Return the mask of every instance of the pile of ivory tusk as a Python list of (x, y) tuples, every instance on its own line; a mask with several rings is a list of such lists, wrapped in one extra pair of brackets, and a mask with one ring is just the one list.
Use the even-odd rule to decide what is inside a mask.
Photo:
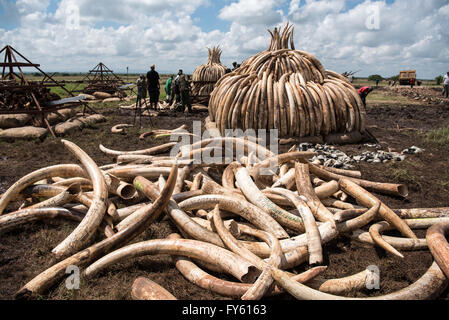
[(169, 137), (173, 135), (179, 135), (177, 136), (185, 135), (185, 131), (187, 127), (188, 126), (184, 125), (174, 130), (158, 129), (149, 131), (144, 133), (140, 135), (139, 139), (141, 140), (145, 140), (145, 138), (154, 136), (156, 139), (164, 137)]
[(326, 70), (317, 58), (307, 52), (295, 50), (293, 39), (293, 27), (288, 25), (283, 30), (275, 28), (273, 32), (269, 31), (272, 37), (269, 49), (258, 54), (244, 61), (240, 68), (222, 77), (215, 87), (210, 99), (209, 108), (209, 114), (212, 121), (216, 123), (223, 136), (226, 129), (241, 129), (245, 131), (249, 129), (262, 130), (278, 129), (281, 137), (326, 137), (332, 135), (354, 135), (360, 137), (366, 132), (366, 111), (358, 92), (346, 78), (335, 72)]
[(208, 48), (209, 55), (209, 59), (207, 63), (196, 68), (192, 76), (193, 85), (192, 92), (193, 96), (210, 96), (213, 90), (215, 85), (226, 72), (226, 67), (221, 64), (221, 58), (222, 50), (218, 47), (211, 48), (213, 49)]
[[(318, 281), (317, 276), (325, 271), (326, 243), (346, 237), (368, 245), (378, 246), (401, 258), (406, 250), (430, 250), (436, 260), (425, 274), (416, 282), (400, 291), (371, 299), (437, 299), (449, 284), (449, 246), (445, 237), (449, 229), (448, 208), (393, 210), (379, 200), (375, 193), (407, 197), (407, 186), (363, 180), (361, 172), (326, 168), (308, 162), (315, 153), (293, 151), (279, 155), (252, 141), (239, 138), (218, 137), (194, 143), (174, 157), (163, 156), (175, 146), (171, 144), (131, 152), (111, 150), (101, 146), (103, 152), (115, 159), (114, 163), (100, 167), (80, 148), (71, 142), (62, 139), (63, 144), (81, 164), (63, 164), (41, 169), (26, 175), (9, 188), (0, 198), (0, 234), (34, 221), (58, 218), (79, 222), (74, 231), (52, 251), (56, 263), (23, 286), (15, 298), (29, 298), (44, 294), (55, 285), (62, 282), (68, 266), (79, 266), (85, 279), (95, 277), (115, 264), (141, 256), (167, 254), (173, 256), (173, 264), (185, 278), (201, 288), (229, 297), (247, 300), (256, 300), (286, 292), (298, 299), (324, 300), (331, 299), (348, 299), (353, 292), (363, 291), (373, 274), (366, 269), (350, 277)], [(147, 279), (138, 278), (133, 286), (132, 295), (134, 299), (176, 299), (173, 295)], [(148, 239), (143, 242), (129, 244), (163, 216), (169, 218), (176, 231), (166, 239)], [(245, 157), (223, 161), (193, 162), (196, 155), (219, 154), (225, 148), (243, 148)], [(311, 266), (304, 274), (294, 274), (292, 270), (304, 263)], [(427, 239), (417, 239), (415, 229), (428, 229)], [(104, 233), (104, 239), (96, 244), (92, 241), (98, 232)], [(391, 230), (400, 231), (401, 237), (382, 235)], [(228, 274), (227, 281), (209, 274)]]

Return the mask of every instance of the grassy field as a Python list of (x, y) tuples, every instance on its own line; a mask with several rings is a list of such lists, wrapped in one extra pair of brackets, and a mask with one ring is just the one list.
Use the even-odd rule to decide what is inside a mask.
[(404, 96), (392, 96), (383, 91), (373, 91), (367, 98), (367, 103), (374, 104), (388, 104), (392, 105), (411, 104), (421, 104), (421, 102), (417, 101), (414, 100)]
[(449, 143), (449, 126), (448, 126), (446, 127), (445, 127), (433, 130), (426, 134), (426, 140), (430, 142), (438, 143), (439, 144), (444, 145)]
[[(63, 76), (60, 75), (52, 77), (55, 81), (60, 82), (64, 86), (66, 90), (71, 91), (76, 90), (76, 92), (72, 92), (76, 95), (82, 92), (82, 90), (88, 85), (85, 83), (80, 83), (78, 82), (84, 80), (85, 75), (73, 75)], [(129, 75), (117, 75), (125, 84), (135, 83), (140, 75), (136, 74), (131, 74)], [(161, 88), (161, 94), (160, 99), (163, 100), (167, 97), (164, 88), (165, 88), (165, 84), (169, 77), (169, 75), (161, 75), (161, 82), (160, 80)], [(52, 87), (50, 91), (58, 95), (62, 98), (66, 98), (70, 96), (65, 90), (59, 87)], [(43, 81), (43, 76), (27, 75), (27, 79), (30, 81)], [(132, 94), (130, 90), (127, 94)]]
[[(83, 80), (85, 78), (85, 74), (80, 74), (64, 75), (58, 74), (53, 77), (57, 82), (66, 82), (64, 86), (67, 90), (71, 91), (75, 89), (81, 92), (87, 84), (80, 83), (71, 83)], [(397, 97), (392, 101), (391, 97), (381, 92), (373, 92), (368, 98), (368, 102), (377, 103), (390, 103), (394, 104), (411, 103), (413, 104), (417, 102), (405, 97)], [(139, 74), (116, 74), (124, 83), (134, 83), (138, 80)], [(353, 85), (356, 86), (371, 86), (375, 87), (376, 85), (374, 81), (369, 81), (365, 78), (355, 78)], [(165, 84), (170, 75), (164, 74), (160, 74), (161, 80), (160, 82), (161, 86), (161, 94), (160, 99), (163, 100), (166, 98), (165, 89)], [(50, 90), (63, 98), (70, 96), (64, 90), (58, 87), (55, 87)], [(433, 87), (437, 86), (436, 81), (423, 80), (422, 86), (426, 86)], [(27, 79), (31, 81), (41, 81), (44, 77), (33, 75), (27, 75)], [(381, 81), (378, 87), (385, 87), (389, 86), (389, 81)], [(127, 94), (132, 94), (130, 90)], [(76, 95), (79, 92), (75, 92)]]

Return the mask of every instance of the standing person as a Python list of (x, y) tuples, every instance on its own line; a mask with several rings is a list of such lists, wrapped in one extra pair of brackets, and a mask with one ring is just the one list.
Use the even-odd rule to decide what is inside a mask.
[(380, 80), (378, 79), (376, 79), (376, 87), (380, 86), (379, 85)]
[(447, 99), (449, 95), (449, 72), (447, 72), (447, 73), (444, 77), (443, 83), (444, 87), (443, 96), (444, 94)]
[(412, 78), (410, 81), (411, 88), (413, 89), (413, 88), (415, 84), (415, 80), (416, 82), (415, 78)]
[(360, 89), (359, 90), (359, 94), (361, 98), (365, 108), (366, 108), (366, 99), (369, 94), (374, 90), (372, 87), (365, 86)]
[(172, 92), (173, 78), (175, 77), (171, 76), (170, 77), (167, 81), (165, 85), (166, 99), (167, 102), (171, 102), (172, 100)]
[(179, 84), (179, 76), (183, 74), (183, 70), (179, 70), (177, 75), (174, 80), (172, 84), (172, 97), (171, 104), (173, 104), (173, 100), (175, 105), (181, 101), (180, 95)]
[(192, 113), (192, 108), (190, 96), (190, 82), (187, 76), (188, 75), (183, 74), (181, 69), (180, 71), (181, 73), (179, 76), (178, 82), (179, 84), (179, 89), (181, 97), (181, 101), (183, 109), (184, 112), (187, 105), (188, 109), (188, 113)]
[(141, 127), (142, 127), (141, 123), (142, 111), (142, 99), (143, 99), (146, 106), (147, 90), (147, 84), (146, 79), (144, 75), (141, 75), (138, 79), (136, 83), (137, 84), (138, 94), (136, 104), (136, 108), (134, 120), (134, 124), (136, 119), (137, 113), (139, 113), (140, 128)]
[(158, 72), (155, 71), (155, 65), (151, 65), (151, 69), (147, 74), (147, 78), (148, 90), (150, 98), (150, 109), (157, 110), (158, 102), (159, 102), (160, 90), (160, 78)]

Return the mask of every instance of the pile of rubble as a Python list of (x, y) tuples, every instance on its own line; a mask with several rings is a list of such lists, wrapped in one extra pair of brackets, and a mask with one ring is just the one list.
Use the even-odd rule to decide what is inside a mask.
[(349, 156), (345, 153), (339, 150), (335, 146), (321, 145), (319, 144), (315, 145), (308, 143), (299, 144), (298, 150), (303, 151), (316, 152), (318, 155), (313, 158), (311, 162), (329, 167), (344, 169), (352, 169), (356, 163), (364, 162), (371, 163), (386, 163), (394, 161), (399, 162), (405, 161), (407, 155), (414, 154), (418, 154), (424, 152), (424, 150), (417, 147), (413, 146), (404, 150), (400, 153), (396, 152), (392, 152), (382, 151), (380, 145), (366, 144), (365, 147), (378, 149), (375, 151), (366, 151), (359, 155)]
[(443, 105), (449, 102), (444, 99), (441, 93), (441, 88), (417, 87), (413, 88), (405, 87), (395, 87), (390, 89), (395, 93), (411, 99), (429, 104), (438, 105)]

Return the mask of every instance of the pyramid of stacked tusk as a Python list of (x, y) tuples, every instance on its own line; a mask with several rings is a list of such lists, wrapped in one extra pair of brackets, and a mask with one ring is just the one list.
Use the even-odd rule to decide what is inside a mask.
[(295, 50), (293, 39), (294, 29), (292, 25), (287, 24), (284, 30), (275, 28), (273, 32), (269, 31), (272, 37), (269, 49), (258, 54), (244, 61), (240, 68), (222, 77), (216, 85), (211, 97), (209, 105), (209, 113), (212, 122), (216, 122), (218, 128), (224, 135), (226, 129), (246, 129), (265, 130), (278, 129), (280, 137), (311, 137), (320, 136), (325, 137), (335, 134), (345, 134), (356, 133), (359, 137), (365, 132), (366, 112), (363, 104), (356, 90), (346, 78), (335, 72), (326, 70), (317, 58), (307, 52)]
[(209, 54), (209, 59), (207, 63), (198, 67), (194, 72), (192, 78), (193, 82), (193, 86), (192, 90), (193, 96), (200, 97), (206, 97), (208, 99), (213, 90), (215, 85), (226, 72), (226, 67), (221, 64), (221, 57), (222, 51), (219, 47), (215, 47), (212, 49), (208, 48)]

